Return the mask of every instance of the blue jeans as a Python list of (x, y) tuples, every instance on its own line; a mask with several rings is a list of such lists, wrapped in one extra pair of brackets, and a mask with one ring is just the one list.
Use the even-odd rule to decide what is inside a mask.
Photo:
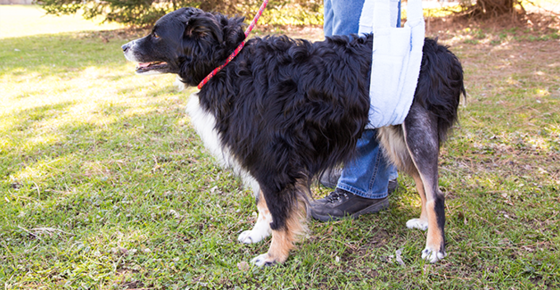
[[(359, 27), (359, 21), (365, 0), (347, 0), (343, 1), (339, 0), (324, 0), (324, 32), (325, 36), (340, 35), (348, 35), (354, 33), (358, 33)], [(401, 27), (401, 20), (399, 16), (395, 27)], [(399, 9), (398, 13), (400, 17), (401, 2), (399, 1), (398, 5)]]
[[(395, 166), (389, 163), (383, 153), (377, 139), (377, 130), (366, 130), (357, 143), (357, 154), (353, 160), (346, 164), (343, 169), (342, 174), (338, 181), (337, 188), (343, 189), (361, 197), (378, 199), (386, 197), (388, 193), (387, 189), (389, 180), (397, 178), (397, 172)], [(363, 5), (365, 0), (324, 0), (324, 32), (325, 36), (338, 35), (346, 35), (359, 32), (359, 21)]]

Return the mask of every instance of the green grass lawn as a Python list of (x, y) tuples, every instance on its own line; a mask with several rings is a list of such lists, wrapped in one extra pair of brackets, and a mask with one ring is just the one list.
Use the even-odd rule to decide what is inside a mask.
[[(249, 246), (236, 243), (237, 235), (254, 224), (256, 207), (250, 194), (232, 174), (219, 168), (190, 126), (185, 106), (191, 91), (177, 92), (172, 84), (174, 76), (143, 77), (133, 74), (134, 64), (126, 62), (119, 46), (139, 35), (124, 31), (85, 31), (0, 38), (0, 276), (0, 287), (7, 289), (211, 289), (220, 288), (257, 289), (369, 289), (373, 288), (484, 289), (554, 289), (560, 287), (560, 60), (558, 31), (542, 33), (523, 29), (488, 30), (472, 28), (451, 30), (439, 36), (463, 60), (469, 104), (460, 108), (460, 124), (442, 150), (440, 165), (440, 187), (446, 195), (446, 232), (448, 257), (436, 264), (428, 264), (419, 258), (425, 243), (425, 232), (405, 229), (405, 221), (420, 215), (420, 202), (410, 178), (399, 177), (400, 189), (390, 197), (391, 209), (355, 220), (326, 223), (311, 221), (309, 235), (282, 265), (262, 269), (237, 267), (267, 250), (269, 241)], [(394, 262), (395, 250), (402, 249), (404, 266)], [(327, 192), (325, 188), (314, 188), (318, 196)], [(75, 19), (67, 19), (65, 27), (72, 27)], [(7, 35), (2, 24), (0, 35)]]

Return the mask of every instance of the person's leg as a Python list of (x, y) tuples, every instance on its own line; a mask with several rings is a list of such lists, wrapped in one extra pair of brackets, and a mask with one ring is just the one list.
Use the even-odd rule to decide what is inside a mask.
[(332, 31), (328, 31), (329, 35), (325, 30), (325, 36), (338, 35), (347, 35), (355, 33), (358, 33), (359, 25), (359, 21), (365, 0), (347, 0), (343, 1), (339, 0), (330, 0), (330, 8), (332, 16), (332, 21), (331, 23)]
[(358, 196), (371, 199), (381, 199), (387, 197), (388, 193), (388, 183), (392, 173), (393, 166), (387, 162), (377, 139), (377, 130), (366, 130), (358, 141), (357, 146), (357, 156), (344, 166), (340, 177), (338, 181), (337, 188), (344, 190)]
[[(325, 198), (317, 201), (311, 207), (312, 217), (324, 221), (349, 215), (356, 217), (365, 213), (376, 212), (388, 206), (388, 187), (389, 179), (396, 179), (397, 175), (396, 168), (388, 163), (377, 140), (377, 130), (366, 130), (357, 144), (357, 157), (344, 166), (335, 191)], [(359, 28), (359, 20), (364, 0), (352, 0), (348, 1), (334, 0), (324, 0), (329, 2), (329, 27), (332, 27), (332, 35), (343, 35), (357, 33)], [(330, 36), (331, 31), (325, 31), (325, 36)]]
[[(393, 165), (388, 163), (377, 140), (377, 130), (366, 130), (357, 144), (357, 153), (356, 157), (344, 166), (335, 191), (323, 199), (317, 200), (311, 205), (311, 213), (314, 218), (321, 221), (335, 220), (347, 216), (355, 218), (363, 214), (377, 212), (389, 206), (388, 195), (388, 185), (391, 178), (396, 179), (396, 170)], [(396, 181), (394, 181), (391, 190), (396, 189)]]
[[(357, 145), (358, 149), (358, 154), (352, 163), (345, 165), (342, 173), (343, 181), (343, 189), (349, 187), (350, 191), (364, 197), (381, 196), (385, 195), (380, 191), (386, 191), (387, 185), (383, 180), (387, 174), (389, 180), (395, 180), (398, 175), (395, 166), (391, 165), (387, 168), (387, 163), (381, 151), (378, 143), (376, 139), (376, 130), (366, 130)], [(359, 21), (365, 0), (325, 0), (325, 23), (327, 23), (327, 17), (329, 30), (325, 30), (325, 36), (338, 35), (346, 35), (354, 33), (358, 33), (359, 25)], [(372, 161), (379, 159), (380, 165), (386, 165), (382, 168), (367, 168), (375, 165), (371, 164)], [(375, 183), (368, 186), (355, 183), (363, 180), (371, 180)], [(398, 21), (395, 26), (400, 27), (400, 3), (399, 1)], [(374, 181), (376, 180), (380, 183), (378, 184)]]
[(334, 15), (332, 7), (332, 0), (324, 0), (324, 27), (323, 25), (324, 31), (324, 35), (327, 36), (332, 36), (333, 34), (333, 27)]

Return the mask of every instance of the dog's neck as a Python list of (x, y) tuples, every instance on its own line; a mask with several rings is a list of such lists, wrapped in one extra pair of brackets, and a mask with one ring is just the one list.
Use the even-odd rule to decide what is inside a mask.
[(225, 63), (228, 58), (237, 47), (244, 41), (245, 37), (243, 30), (242, 18), (228, 18), (222, 15), (217, 15), (218, 21), (222, 24), (221, 28), (224, 36), (222, 44), (218, 42), (210, 36), (198, 40), (197, 47), (190, 53), (193, 57), (185, 57), (181, 64), (181, 68), (179, 74), (183, 82), (191, 86), (196, 86), (209, 74), (217, 67)]

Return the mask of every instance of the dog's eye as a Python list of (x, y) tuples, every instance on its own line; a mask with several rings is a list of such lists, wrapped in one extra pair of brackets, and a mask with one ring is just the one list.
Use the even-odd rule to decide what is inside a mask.
[(161, 37), (155, 32), (153, 32), (152, 35), (155, 39), (159, 39)]

